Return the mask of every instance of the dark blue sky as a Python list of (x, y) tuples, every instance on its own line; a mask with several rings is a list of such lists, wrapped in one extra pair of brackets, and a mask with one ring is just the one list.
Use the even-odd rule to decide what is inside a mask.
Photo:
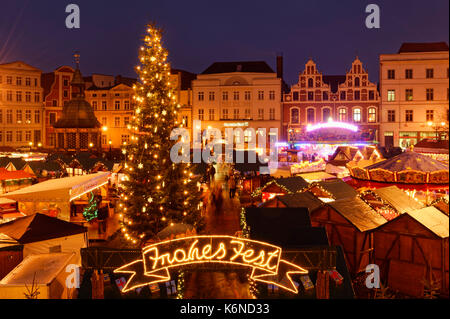
[[(325, 0), (253, 1), (249, 0), (205, 1), (130, 0), (126, 1), (110, 0), (0, 0), (0, 63), (21, 60), (48, 72), (63, 64), (73, 65), (73, 52), (78, 49), (81, 54), (81, 69), (84, 74), (99, 73), (129, 76), (135, 77), (133, 68), (137, 63), (137, 50), (147, 22), (154, 21), (165, 30), (164, 45), (169, 49), (169, 56), (173, 67), (200, 73), (214, 61), (265, 60), (275, 69), (275, 57), (277, 52), (283, 52), (285, 80), (290, 84), (296, 83), (299, 72), (309, 57), (313, 57), (324, 74), (343, 74), (349, 68), (354, 57), (358, 55), (368, 69), (372, 81), (378, 81), (378, 55), (382, 53), (395, 53), (403, 42), (420, 42), (449, 41), (449, 0), (399, 0), (391, 1)], [(65, 26), (65, 6), (71, 3), (79, 4), (81, 11), (81, 28), (69, 30)], [(381, 29), (367, 29), (365, 25), (365, 6), (371, 3), (379, 4), (381, 11)]]

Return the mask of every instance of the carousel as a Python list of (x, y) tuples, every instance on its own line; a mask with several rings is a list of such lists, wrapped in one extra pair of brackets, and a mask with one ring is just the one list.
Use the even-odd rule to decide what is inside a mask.
[(417, 153), (410, 149), (410, 150), (389, 159), (364, 167), (357, 166), (349, 167), (350, 175), (346, 182), (356, 188), (362, 188), (375, 189), (387, 186), (385, 184), (393, 184), (407, 192), (411, 196), (427, 202), (448, 194), (449, 186), (449, 166), (428, 156)]

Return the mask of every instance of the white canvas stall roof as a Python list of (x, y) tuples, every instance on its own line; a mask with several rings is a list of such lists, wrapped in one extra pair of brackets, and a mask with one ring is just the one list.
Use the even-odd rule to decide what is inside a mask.
[(21, 285), (25, 284), (30, 285), (33, 283), (33, 276), (36, 285), (47, 285), (51, 283), (59, 273), (61, 273), (74, 255), (73, 253), (53, 253), (51, 254), (43, 254), (31, 255), (26, 258), (0, 281), (0, 286), (5, 285)]
[(434, 207), (430, 206), (424, 208), (407, 212), (408, 216), (409, 215), (439, 237), (444, 238), (449, 238), (449, 217), (444, 214)]
[(22, 202), (68, 202), (107, 183), (110, 173), (108, 172), (101, 172), (93, 174), (55, 179), (48, 180), (16, 191), (1, 195), (3, 197)]
[(5, 198), (0, 197), (0, 205), (9, 204), (15, 204), (16, 202), (16, 201), (11, 199)]

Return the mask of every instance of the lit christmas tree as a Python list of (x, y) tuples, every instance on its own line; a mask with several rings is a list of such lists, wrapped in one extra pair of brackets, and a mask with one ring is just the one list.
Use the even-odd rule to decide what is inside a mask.
[(161, 30), (152, 25), (148, 25), (144, 43), (140, 50), (139, 56), (140, 64), (137, 68), (139, 83), (134, 86), (136, 107), (132, 123), (128, 127), (131, 133), (130, 141), (124, 147), (123, 152), (126, 158), (124, 167), (126, 175), (119, 205), (124, 218), (121, 231), (126, 240), (135, 245), (143, 245), (146, 241), (154, 239), (156, 234), (166, 227), (176, 223), (184, 223), (194, 226), (199, 232), (204, 226), (204, 222), (201, 216), (200, 195), (198, 180), (194, 177), (192, 172), (193, 166), (188, 163), (172, 163), (170, 156), (170, 150), (177, 141), (170, 140), (171, 130), (183, 126), (177, 120), (179, 106), (170, 82), (170, 66), (167, 61), (168, 51), (161, 46)]

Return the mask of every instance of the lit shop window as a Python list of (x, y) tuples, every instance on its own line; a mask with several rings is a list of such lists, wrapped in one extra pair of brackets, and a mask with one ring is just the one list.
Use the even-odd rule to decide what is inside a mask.
[(369, 108), (368, 111), (368, 121), (369, 123), (373, 123), (376, 122), (376, 108)]
[(357, 108), (353, 110), (353, 121), (356, 122), (361, 122), (361, 109)]
[(347, 119), (347, 109), (345, 108), (340, 108), (338, 111), (338, 117), (340, 122), (345, 122)]

